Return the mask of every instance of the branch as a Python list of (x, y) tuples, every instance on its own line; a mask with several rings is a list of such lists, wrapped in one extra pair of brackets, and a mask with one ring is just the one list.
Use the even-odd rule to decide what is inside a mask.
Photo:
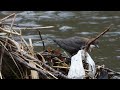
[(0, 31), (2, 31), (9, 34), (12, 34), (20, 36), (20, 34), (16, 32), (12, 32), (4, 29), (0, 27)]
[(107, 26), (107, 30), (106, 28), (103, 32), (96, 36), (96, 38), (91, 39), (93, 40), (88, 41), (87, 45), (86, 43), (85, 51), (89, 51), (88, 50), (91, 44), (92, 43), (102, 36), (103, 35), (111, 29), (109, 28), (113, 25), (111, 24), (108, 28)]
[(6, 18), (1, 19), (0, 22), (2, 22), (8, 18), (16, 14), (14, 12), (13, 14), (9, 14), (11, 15), (4, 17)]
[(39, 31), (39, 35), (43, 45), (43, 50), (44, 52), (45, 48), (44, 42), (42, 38), (40, 30)]

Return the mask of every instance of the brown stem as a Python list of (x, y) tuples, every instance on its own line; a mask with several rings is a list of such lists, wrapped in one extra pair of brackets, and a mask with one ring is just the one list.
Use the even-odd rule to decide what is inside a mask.
[(6, 18), (1, 19), (0, 22), (2, 22), (6, 20), (8, 18), (16, 14), (14, 12), (13, 14), (9, 14), (11, 15), (4, 17)]
[(44, 52), (45, 48), (44, 42), (42, 38), (40, 30), (39, 31), (39, 35), (43, 45), (43, 50)]
[(92, 43), (102, 36), (103, 35), (111, 29), (109, 28), (113, 25), (111, 24), (108, 28), (107, 26), (107, 30), (106, 28), (103, 32), (96, 36), (96, 38), (94, 38), (87, 43), (85, 49), (85, 51), (88, 51), (89, 48), (91, 43)]

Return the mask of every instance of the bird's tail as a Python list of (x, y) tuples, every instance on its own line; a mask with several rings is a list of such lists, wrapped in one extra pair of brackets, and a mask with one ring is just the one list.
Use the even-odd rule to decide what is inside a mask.
[(47, 37), (47, 41), (52, 44), (57, 44), (56, 39), (56, 37)]

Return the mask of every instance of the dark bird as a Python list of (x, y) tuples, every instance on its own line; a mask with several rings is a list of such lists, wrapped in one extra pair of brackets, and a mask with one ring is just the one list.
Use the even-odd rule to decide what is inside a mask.
[[(82, 37), (74, 36), (76, 37), (72, 37), (65, 39), (53, 39), (53, 41), (57, 44), (63, 49), (69, 53), (71, 55), (72, 55), (76, 54), (79, 50), (84, 49), (86, 44), (90, 39)], [(90, 46), (89, 50), (90, 50), (91, 52), (92, 48), (96, 47), (100, 47), (98, 45), (98, 41), (94, 41), (96, 42), (93, 42)]]

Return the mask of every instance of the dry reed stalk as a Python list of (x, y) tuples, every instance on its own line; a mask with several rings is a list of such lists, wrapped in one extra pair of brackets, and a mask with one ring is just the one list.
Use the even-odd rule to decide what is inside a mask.
[[(46, 65), (45, 63), (43, 64), (44, 63), (36, 59), (36, 58), (32, 57), (29, 55), (28, 54), (24, 54), (24, 56), (26, 56), (27, 58), (29, 58), (29, 59), (24, 58), (24, 60), (30, 61), (29, 59), (31, 59), (31, 62), (33, 62), (37, 67), (40, 67), (44, 72), (48, 73), (49, 75), (52, 76), (53, 78), (58, 79), (57, 77), (52, 74), (50, 72), (43, 68), (42, 67), (40, 63), (42, 63), (43, 65), (45, 64)], [(36, 63), (32, 61), (36, 61), (39, 62), (39, 64)], [(51, 71), (52, 69), (50, 69), (49, 67), (51, 66), (49, 66), (47, 68), (49, 68)], [(53, 70), (55, 71), (54, 69)], [(27, 56), (26, 55), (27, 55)], [(55, 73), (55, 72), (54, 73)], [(62, 73), (61, 74), (62, 74)], [(64, 75), (63, 76), (64, 76)]]
[[(31, 79), (39, 79), (39, 75), (37, 71), (33, 70), (31, 70)], [(29, 61), (29, 63), (32, 67), (36, 68), (36, 65), (31, 61)]]
[[(12, 28), (16, 18), (16, 14), (15, 14), (10, 27), (9, 31), (12, 32), (13, 32)], [(9, 38), (9, 34), (11, 37), (12, 35), (10, 32), (8, 35)]]
[(44, 29), (53, 28), (55, 26), (48, 26), (44, 27), (40, 27), (30, 28), (19, 28), (21, 27), (17, 28), (14, 27), (14, 30), (19, 30), (17, 29), (26, 30), (33, 30), (40, 29)]
[(41, 31), (39, 29), (39, 35), (43, 45), (43, 50), (44, 52), (45, 48), (44, 42), (41, 35)]
[(0, 22), (2, 22), (14, 15), (16, 14), (14, 13), (12, 14), (11, 14), (8, 16), (7, 16), (0, 20)]
[[(31, 70), (31, 78), (34, 79), (39, 79), (39, 75), (37, 71), (33, 70)], [(30, 44), (30, 49), (31, 51), (30, 52), (33, 57), (34, 55), (34, 54), (32, 42), (31, 38), (29, 38), (29, 44), (30, 42), (29, 46)], [(29, 61), (29, 63), (32, 67), (36, 68), (36, 65), (31, 61)]]
[(29, 38), (29, 43), (30, 53), (33, 57), (34, 56), (34, 52), (32, 42), (32, 40), (33, 39)]
[(0, 77), (2, 80), (2, 73), (1, 75), (2, 67), (2, 61), (4, 53), (4, 48), (2, 48), (0, 58)]
[(69, 69), (71, 67), (67, 67), (59, 66), (51, 66), (54, 68), (62, 68)]
[(22, 35), (20, 35), (21, 41), (23, 41), (26, 46), (28, 50), (29, 53), (31, 51), (28, 44), (25, 40)]
[(51, 73), (38, 64), (34, 62), (35, 66), (36, 65), (46, 72), (54, 78), (57, 79), (59, 78), (56, 77)]
[(41, 56), (43, 64), (44, 63), (46, 62), (45, 59), (41, 53), (36, 53)]
[[(30, 62), (35, 65), (41, 69), (45, 72), (46, 72), (46, 75), (48, 72), (49, 75), (56, 79), (59, 79), (56, 77), (51, 73), (42, 67), (41, 63), (38, 64), (38, 60), (31, 60), (26, 58), (22, 56), (21, 56), (23, 59), (29, 62)], [(36, 68), (35, 66), (34, 68)], [(36, 64), (36, 62), (37, 62), (37, 63)]]
[[(19, 67), (16, 62), (12, 55), (11, 53), (10, 55), (10, 53), (6, 46), (7, 46), (6, 41), (7, 43), (8, 39), (6, 39), (5, 46), (0, 40), (0, 42), (3, 47), (4, 52), (3, 52), (4, 54), (5, 50), (7, 51), (15, 64), (17, 68), (20, 73), (20, 74), (23, 79), (23, 76), (19, 68)], [(1, 64), (1, 66), (2, 66), (2, 65)]]
[(12, 22), (10, 27), (10, 31), (11, 31), (14, 24), (16, 18), (16, 14), (15, 14)]
[(6, 30), (0, 27), (0, 31), (2, 31), (9, 34), (12, 34), (20, 36), (20, 34), (19, 33)]
[(27, 62), (20, 56), (22, 54), (15, 52), (9, 52), (9, 51), (5, 54), (9, 55), (13, 55), (11, 56), (20, 63), (27, 67), (27, 68), (35, 70), (42, 74), (44, 77), (44, 78), (48, 79), (48, 76), (46, 75), (46, 71), (45, 73), (42, 69), (38, 68), (36, 68), (31, 65)]
[[(68, 79), (67, 76), (58, 71), (57, 71), (51, 67), (37, 59), (26, 53), (27, 54), (23, 53), (23, 57), (24, 56), (29, 59), (32, 60), (39, 61), (37, 62), (42, 63), (43, 66), (56, 74), (55, 76), (57, 76), (55, 77), (59, 76), (63, 78)], [(33, 67), (32, 66), (32, 68), (33, 68)], [(35, 68), (34, 67), (34, 69), (35, 69)]]

